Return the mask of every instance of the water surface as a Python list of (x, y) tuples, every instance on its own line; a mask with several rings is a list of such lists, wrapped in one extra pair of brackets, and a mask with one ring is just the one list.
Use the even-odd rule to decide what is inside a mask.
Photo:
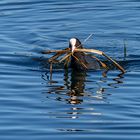
[[(26, 0), (22, 1), (10, 0), (1, 0), (0, 5), (0, 92), (0, 139), (6, 140), (33, 139), (37, 140), (56, 139), (69, 139), (90, 140), (94, 139), (99, 140), (116, 140), (120, 139), (135, 140), (140, 140), (140, 95), (139, 97), (140, 89), (140, 51), (139, 47), (140, 41), (140, 17), (140, 2), (137, 0), (87, 0), (70, 1), (64, 0), (59, 1), (53, 0), (44, 1), (38, 0)], [(86, 73), (77, 73), (71, 70), (66, 71), (62, 68), (56, 68), (53, 72), (53, 81), (50, 82), (50, 78), (48, 66), (45, 61), (46, 56), (41, 53), (43, 50), (54, 49), (60, 49), (68, 47), (68, 41), (72, 36), (77, 37), (82, 41), (93, 32), (94, 37), (85, 43), (85, 47), (97, 49), (104, 51), (110, 56), (119, 61), (128, 72), (122, 76), (118, 70), (112, 70), (107, 73), (107, 77), (102, 77), (102, 71), (90, 71)], [(127, 56), (124, 61), (123, 51), (124, 39), (127, 47)]]

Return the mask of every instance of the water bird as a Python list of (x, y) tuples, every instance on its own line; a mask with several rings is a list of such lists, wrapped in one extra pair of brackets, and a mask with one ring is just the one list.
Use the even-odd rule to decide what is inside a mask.
[(99, 64), (92, 56), (88, 55), (84, 52), (75, 52), (75, 49), (82, 49), (84, 48), (82, 44), (78, 38), (71, 38), (69, 41), (69, 47), (72, 53), (71, 60), (71, 67), (74, 69), (82, 71), (83, 70), (96, 69), (94, 70), (100, 69), (100, 65)]
[(50, 64), (50, 72), (52, 76), (52, 64), (55, 63), (60, 63), (64, 62), (64, 66), (65, 68), (67, 67), (68, 69), (69, 64), (73, 69), (82, 71), (92, 69), (98, 69), (103, 68), (108, 70), (110, 69), (109, 66), (94, 55), (90, 55), (93, 54), (95, 54), (100, 55), (106, 58), (109, 64), (110, 62), (118, 69), (123, 73), (125, 73), (126, 72), (122, 66), (120, 65), (114, 60), (103, 52), (99, 50), (91, 49), (84, 48), (82, 44), (79, 39), (74, 37), (69, 40), (69, 47), (62, 50), (53, 50), (43, 51), (44, 54), (56, 53), (53, 56), (48, 59), (48, 61)]

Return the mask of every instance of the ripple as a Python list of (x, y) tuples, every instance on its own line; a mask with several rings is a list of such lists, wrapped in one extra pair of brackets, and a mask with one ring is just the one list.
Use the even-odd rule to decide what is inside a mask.
[[(53, 0), (49, 1), (37, 0), (32, 1), (30, 0), (19, 1), (1, 0), (0, 3), (0, 66), (0, 113), (0, 139), (8, 140), (31, 139), (40, 140), (53, 139), (67, 139), (88, 140), (92, 139), (101, 140), (116, 140), (120, 139), (135, 140), (139, 140), (140, 136), (139, 130), (140, 123), (139, 119), (140, 115), (139, 111), (140, 107), (139, 88), (140, 86), (139, 81), (140, 73), (139, 68), (140, 66), (139, 61), (140, 57), (139, 52), (139, 0), (109, 0), (105, 2), (104, 0), (94, 0), (65, 1), (67, 0), (59, 1)], [(119, 62), (128, 71), (123, 76), (116, 70), (110, 70), (104, 78), (102, 75), (103, 70), (97, 71), (89, 71), (85, 73), (75, 73), (71, 70), (66, 72), (59, 64), (53, 71), (52, 81), (49, 72), (49, 66), (46, 62), (49, 56), (44, 55), (40, 52), (50, 49), (62, 49), (68, 47), (68, 39), (75, 36), (83, 40), (92, 33), (94, 34), (93, 39), (88, 40), (84, 45), (88, 48), (93, 48), (102, 50)], [(124, 54), (123, 50), (124, 44), (123, 40), (126, 40), (127, 56), (124, 61)]]

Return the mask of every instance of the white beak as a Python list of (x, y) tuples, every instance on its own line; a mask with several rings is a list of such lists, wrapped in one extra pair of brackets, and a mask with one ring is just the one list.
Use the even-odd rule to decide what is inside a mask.
[(72, 51), (71, 49), (72, 53), (73, 53), (76, 47), (75, 44), (76, 46), (76, 39), (75, 38), (71, 38), (70, 41), (71, 46), (72, 48), (71, 47)]
[(73, 53), (76, 47), (74, 46), (72, 46), (72, 53)]

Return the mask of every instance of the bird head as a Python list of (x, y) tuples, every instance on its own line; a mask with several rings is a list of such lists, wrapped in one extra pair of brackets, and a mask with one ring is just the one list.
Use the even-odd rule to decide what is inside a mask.
[(81, 43), (79, 39), (75, 38), (71, 38), (69, 42), (69, 48), (71, 49), (72, 53), (73, 53), (76, 48), (83, 48)]

